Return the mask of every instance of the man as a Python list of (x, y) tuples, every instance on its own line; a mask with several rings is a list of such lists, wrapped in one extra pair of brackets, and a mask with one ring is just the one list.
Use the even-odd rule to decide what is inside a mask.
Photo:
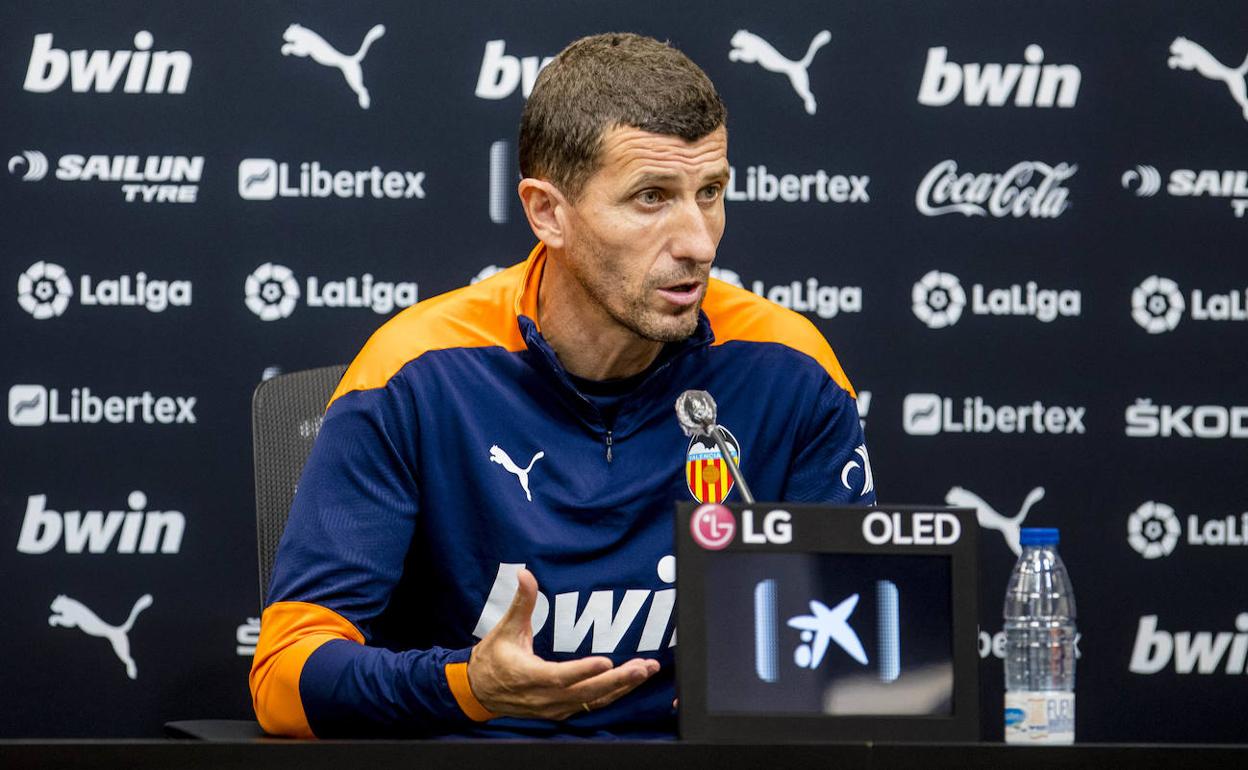
[(392, 735), (671, 735), (675, 726), (672, 518), (676, 500), (723, 501), (733, 490), (714, 449), (686, 439), (675, 420), (673, 401), (686, 388), (712, 392), (755, 495), (765, 500), (874, 502), (864, 463), (865, 451), (853, 391), (827, 343), (808, 320), (708, 276), (724, 226), (724, 192), (729, 176), (724, 106), (706, 75), (679, 51), (649, 38), (611, 33), (575, 41), (541, 73), (526, 107), (520, 131), (521, 201), (539, 243), (526, 261), (473, 286), (425, 301), (399, 314), (375, 334), (342, 378), (299, 486), (279, 553), (251, 676), (255, 712), (268, 732), (295, 736)]

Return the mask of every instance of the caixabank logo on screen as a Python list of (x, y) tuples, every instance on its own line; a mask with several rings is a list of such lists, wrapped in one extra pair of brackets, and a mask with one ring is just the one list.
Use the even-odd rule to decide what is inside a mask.
[(120, 395), (102, 394), (85, 386), (66, 388), (50, 387), (40, 384), (15, 384), (8, 389), (8, 419), (10, 424), (17, 427), (40, 427), (50, 425), (193, 425), (197, 423), (195, 411), (198, 399), (193, 396), (160, 396), (146, 390), (136, 395)]
[(248, 158), (241, 161), (238, 168), (238, 194), (242, 199), (252, 201), (266, 201), (291, 198), (382, 200), (420, 200), (426, 197), (425, 189), (426, 173), (422, 171), (393, 170), (387, 171), (376, 165), (360, 170), (334, 170), (318, 161), (289, 163), (267, 158)]
[[(82, 274), (78, 279), (77, 304), (87, 308), (117, 309), (141, 308), (153, 313), (161, 313), (169, 308), (189, 307), (192, 303), (193, 286), (190, 280), (156, 278), (143, 271), (117, 276), (97, 276)], [(74, 281), (66, 269), (57, 263), (41, 260), (32, 264), (17, 277), (17, 298), (19, 306), (37, 320), (45, 320), (59, 317), (67, 311), (75, 297)]]
[(277, 321), (290, 317), (301, 302), (311, 309), (368, 309), (380, 315), (413, 305), (418, 301), (418, 283), (408, 281), (388, 281), (376, 279), (370, 272), (355, 276), (326, 279), (316, 276), (307, 276), (303, 284), (292, 269), (282, 264), (267, 262), (257, 267), (244, 281), (244, 305), (263, 321)]

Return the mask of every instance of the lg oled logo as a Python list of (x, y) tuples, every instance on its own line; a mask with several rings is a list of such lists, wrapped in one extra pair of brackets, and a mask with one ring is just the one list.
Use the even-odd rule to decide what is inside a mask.
[(1150, 500), (1142, 504), (1129, 515), (1127, 525), (1127, 540), (1130, 547), (1146, 559), (1152, 560), (1168, 556), (1174, 551), (1178, 543), (1184, 540), (1191, 546), (1248, 546), (1248, 512), (1204, 519), (1194, 514), (1187, 516), (1185, 529), (1174, 508), (1167, 504)]
[[(54, 174), (57, 180), (71, 182), (118, 182), (127, 203), (196, 203), (199, 182), (203, 174), (204, 160), (203, 156), (180, 156), (94, 155), (66, 154), (59, 158)], [(27, 150), (10, 158), (8, 164), (9, 173), (14, 176), (20, 172), (22, 181), (37, 182), (45, 178), (49, 171), (49, 160), (41, 151)]]
[(371, 273), (334, 280), (326, 280), (313, 276), (307, 277), (304, 292), (292, 270), (284, 265), (265, 262), (246, 278), (244, 286), (244, 304), (263, 321), (277, 321), (291, 316), (302, 297), (309, 308), (367, 308), (378, 314), (387, 314), (397, 308), (409, 307), (418, 301), (418, 285), (414, 282), (393, 282), (376, 280)]
[[(82, 275), (79, 284), (79, 304), (88, 307), (140, 307), (154, 313), (160, 313), (170, 307), (185, 307), (192, 304), (192, 283), (188, 280), (168, 280), (151, 278), (141, 271), (133, 275), (96, 279), (89, 274)], [(74, 293), (73, 284), (64, 268), (55, 263), (40, 261), (32, 265), (18, 277), (18, 304), (39, 321), (61, 316), (67, 310)]]
[(1248, 321), (1248, 288), (1207, 294), (1201, 289), (1192, 290), (1190, 294), (1190, 305), (1176, 282), (1169, 278), (1154, 275), (1147, 278), (1132, 291), (1131, 310), (1133, 320), (1150, 334), (1159, 334), (1175, 330), (1186, 313), (1194, 321), (1238, 322)]
[(185, 51), (151, 51), (155, 39), (150, 31), (140, 30), (133, 38), (134, 50), (80, 50), (67, 51), (53, 47), (53, 33), (35, 35), (24, 83), (24, 90), (39, 93), (55, 92), (68, 80), (73, 93), (112, 93), (120, 83), (123, 94), (185, 94), (192, 67), (192, 57)]
[(938, 107), (952, 104), (960, 94), (965, 105), (975, 107), (979, 106), (1002, 107), (1012, 102), (1016, 107), (1070, 108), (1075, 106), (1081, 82), (1081, 70), (1075, 65), (1044, 64), (1044, 51), (1039, 45), (1031, 44), (1024, 51), (1025, 64), (958, 64), (948, 60), (948, 49), (942, 46), (929, 48), (918, 96), (919, 104)]
[(249, 158), (241, 161), (238, 170), (238, 194), (244, 200), (273, 200), (277, 198), (327, 198), (334, 197), (342, 199), (423, 199), (427, 196), (424, 188), (425, 172), (385, 171), (374, 165), (368, 170), (331, 172), (316, 161), (299, 163), (297, 177), (292, 177), (290, 164), (269, 159)]
[[(1035, 281), (1003, 288), (989, 288), (977, 283), (972, 286), (969, 308), (974, 316), (1013, 316), (1030, 317), (1048, 324), (1060, 317), (1076, 317), (1082, 314), (1082, 296), (1079, 290), (1041, 289)], [(950, 273), (933, 270), (925, 274), (912, 288), (912, 310), (917, 318), (932, 329), (946, 328), (957, 323), (968, 304), (966, 294), (958, 277)]]

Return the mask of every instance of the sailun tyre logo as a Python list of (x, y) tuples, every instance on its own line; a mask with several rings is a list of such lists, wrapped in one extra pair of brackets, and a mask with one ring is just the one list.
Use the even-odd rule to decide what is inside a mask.
[(72, 284), (63, 267), (53, 263), (41, 261), (35, 263), (18, 277), (18, 302), (23, 309), (39, 320), (43, 320), (59, 316), (65, 311), (73, 292)]
[(936, 270), (931, 270), (915, 283), (912, 292), (912, 308), (916, 317), (930, 328), (939, 329), (954, 325), (959, 319), (966, 304), (966, 295), (957, 276)]
[(1166, 504), (1153, 501), (1146, 501), (1128, 518), (1128, 544), (1146, 559), (1155, 559), (1169, 555), (1175, 547), (1181, 534), (1181, 526), (1173, 508)]
[(1140, 197), (1153, 197), (1161, 190), (1161, 179), (1159, 171), (1154, 166), (1144, 165), (1137, 165), (1134, 169), (1130, 169), (1123, 173), (1121, 180), (1122, 188), (1129, 190), (1135, 184), (1135, 196)]
[(1145, 279), (1132, 293), (1132, 318), (1150, 334), (1159, 334), (1175, 330), (1186, 308), (1186, 304), (1178, 285), (1171, 279), (1153, 275)]
[(290, 317), (301, 295), (301, 291), (292, 271), (283, 265), (266, 262), (258, 267), (245, 281), (245, 305), (263, 321), (273, 321)]
[(47, 157), (41, 152), (27, 150), (18, 155), (11, 157), (8, 163), (8, 170), (11, 175), (17, 173), (19, 168), (25, 165), (25, 170), (22, 176), (22, 181), (39, 181), (45, 177), (49, 169)]

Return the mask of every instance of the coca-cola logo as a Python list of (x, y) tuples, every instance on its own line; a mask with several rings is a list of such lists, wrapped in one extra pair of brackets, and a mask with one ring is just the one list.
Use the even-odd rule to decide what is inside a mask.
[(923, 179), (916, 191), (916, 207), (922, 215), (931, 216), (958, 213), (969, 216), (1056, 218), (1068, 208), (1069, 190), (1060, 184), (1077, 173), (1077, 165), (1061, 163), (1054, 166), (1038, 161), (1025, 161), (1018, 163), (1002, 174), (959, 174), (956, 161), (950, 159), (937, 164)]

